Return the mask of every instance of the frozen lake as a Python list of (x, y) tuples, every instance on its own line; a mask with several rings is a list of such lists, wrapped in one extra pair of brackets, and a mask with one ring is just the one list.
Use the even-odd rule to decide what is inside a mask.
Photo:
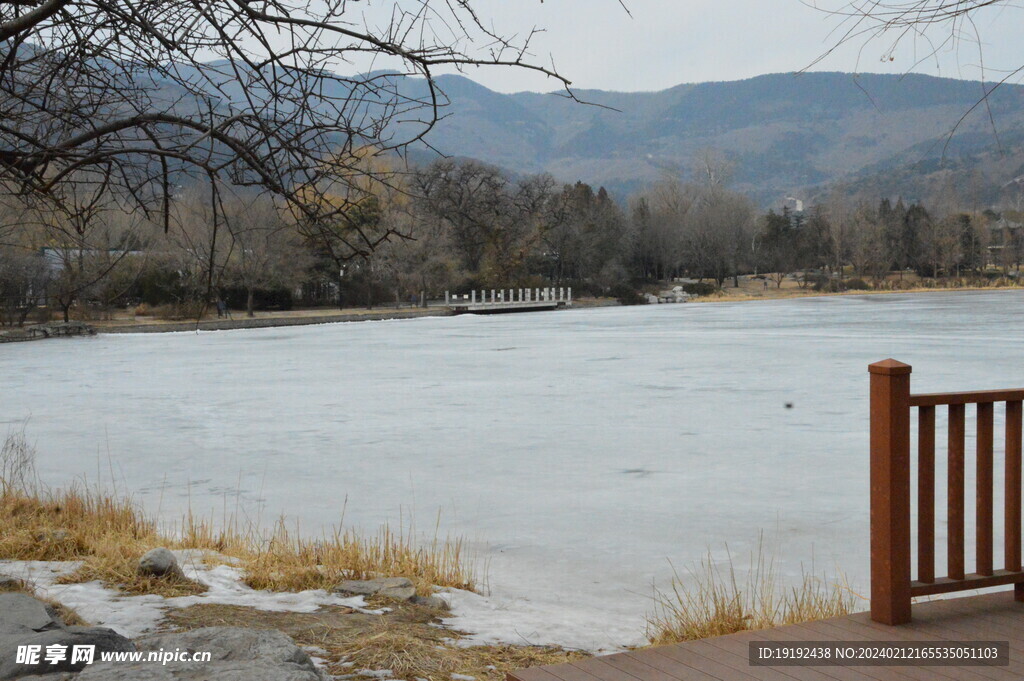
[(111, 476), (153, 511), (176, 515), (186, 508), (219, 516), (240, 504), (269, 522), (284, 512), (309, 533), (338, 522), (345, 507), (345, 525), (370, 529), (403, 516), (430, 532), (439, 512), (442, 528), (475, 541), (489, 566), (490, 600), (464, 608), (464, 627), (530, 641), (597, 647), (638, 642), (651, 606), (652, 584), (665, 585), (674, 565), (684, 571), (709, 550), (744, 565), (762, 533), (785, 574), (844, 572), (853, 586), (866, 593), (868, 563), (867, 364), (890, 356), (914, 365), (914, 392), (1024, 386), (1024, 293), (1003, 291), (799, 299), (789, 301), (596, 309), (491, 317), (460, 317), (206, 333), (117, 335), (0, 346), (0, 414), (7, 429), (28, 419), (27, 433), (38, 447), (40, 474), (51, 483)]

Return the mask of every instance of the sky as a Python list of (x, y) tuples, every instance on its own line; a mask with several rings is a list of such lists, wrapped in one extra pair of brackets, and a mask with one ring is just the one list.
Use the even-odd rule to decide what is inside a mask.
[[(480, 15), (503, 32), (525, 34), (534, 26), (546, 29), (533, 40), (533, 60), (548, 65), (553, 61), (559, 72), (572, 79), (574, 88), (628, 91), (656, 91), (682, 83), (743, 79), (766, 73), (792, 72), (804, 69), (868, 73), (922, 73), (953, 78), (998, 80), (1024, 62), (1019, 36), (1024, 24), (1024, 11), (1009, 0), (974, 15), (974, 26), (962, 26), (966, 35), (955, 44), (942, 44), (952, 35), (950, 26), (937, 27), (923, 37), (905, 39), (893, 53), (890, 49), (894, 35), (872, 41), (859, 37), (815, 65), (816, 60), (838, 43), (844, 27), (840, 19), (824, 10), (846, 7), (848, 0), (624, 0), (628, 14), (617, 0), (477, 0)], [(503, 92), (553, 90), (558, 85), (549, 79), (514, 69), (481, 68), (468, 70), (464, 74), (492, 89)], [(981, 36), (981, 53), (971, 33)], [(929, 42), (941, 48), (935, 57)], [(369, 0), (370, 14), (375, 3)]]

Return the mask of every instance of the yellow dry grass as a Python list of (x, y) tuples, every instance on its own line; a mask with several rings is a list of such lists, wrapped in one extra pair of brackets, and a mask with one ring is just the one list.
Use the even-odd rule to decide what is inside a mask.
[(166, 534), (159, 531), (155, 521), (145, 516), (135, 501), (99, 489), (78, 485), (50, 491), (37, 485), (32, 469), (32, 453), (21, 432), (8, 437), (0, 462), (0, 507), (0, 559), (82, 561), (80, 568), (60, 581), (69, 583), (98, 580), (131, 594), (154, 593), (169, 597), (205, 592), (205, 586), (183, 577), (152, 577), (137, 572), (138, 559), (148, 550), (161, 546), (176, 549), (208, 549), (236, 559), (245, 572), (245, 580), (252, 588), (291, 591), (330, 587), (345, 579), (400, 576), (411, 578), (422, 595), (429, 594), (433, 585), (471, 590), (475, 587), (473, 563), (461, 540), (435, 539), (427, 545), (417, 545), (413, 527), (396, 532), (384, 525), (376, 534), (365, 537), (344, 529), (318, 539), (308, 539), (288, 530), (282, 519), (268, 535), (254, 525), (244, 526), (230, 520), (221, 524), (189, 514)]
[(837, 582), (832, 583), (806, 574), (797, 586), (783, 587), (776, 575), (773, 561), (765, 559), (763, 551), (759, 549), (743, 582), (739, 581), (730, 559), (727, 568), (721, 568), (708, 555), (697, 568), (691, 571), (686, 582), (676, 574), (669, 591), (657, 594), (655, 612), (648, 619), (647, 637), (652, 645), (661, 645), (731, 634), (747, 630), (763, 629), (781, 625), (829, 618), (849, 614), (854, 608), (857, 598), (843, 585)]
[(494, 681), (505, 678), (507, 672), (532, 667), (565, 663), (584, 658), (586, 654), (552, 647), (497, 645), (477, 646), (459, 646), (449, 639), (437, 640), (431, 637), (420, 635), (407, 627), (382, 620), (373, 630), (351, 638), (343, 645), (330, 649), (346, 665), (331, 669), (335, 673), (348, 673), (361, 670), (390, 670), (394, 678), (409, 679), (420, 678), (432, 681), (450, 681), (454, 673)]
[(0, 593), (6, 593), (15, 592), (28, 594), (44, 602), (53, 609), (64, 624), (71, 626), (89, 625), (76, 611), (52, 599), (41, 597), (35, 593), (35, 590), (30, 583), (22, 580), (12, 579), (4, 579), (0, 581)]
[(289, 530), (284, 521), (279, 521), (267, 541), (258, 543), (243, 553), (247, 583), (256, 588), (284, 591), (329, 588), (343, 580), (395, 576), (407, 577), (413, 581), (420, 595), (430, 595), (432, 586), (451, 587), (473, 591), (475, 585), (473, 561), (469, 559), (461, 539), (439, 539), (436, 535), (431, 543), (419, 546), (413, 541), (414, 530), (394, 532), (389, 526), (382, 526), (375, 535), (363, 537), (350, 530), (341, 530), (317, 539), (306, 539), (296, 531)]

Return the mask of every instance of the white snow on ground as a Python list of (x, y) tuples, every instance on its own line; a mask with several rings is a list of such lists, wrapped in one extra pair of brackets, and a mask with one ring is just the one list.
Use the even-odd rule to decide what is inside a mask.
[[(442, 620), (447, 627), (472, 634), (457, 643), (465, 646), (508, 643), (523, 645), (555, 645), (594, 652), (614, 652), (628, 645), (639, 645), (643, 643), (643, 623), (630, 620), (624, 624), (610, 621), (606, 613), (598, 609), (587, 611), (571, 604), (561, 607), (543, 599), (533, 600), (527, 595), (485, 596), (461, 590), (447, 589), (442, 592), (453, 606), (451, 616)], [(621, 642), (610, 646), (609, 641)]]
[(381, 611), (367, 610), (363, 596), (345, 598), (320, 590), (286, 593), (255, 590), (242, 583), (242, 570), (226, 565), (207, 566), (199, 561), (182, 561), (182, 568), (186, 576), (209, 586), (204, 594), (166, 599), (158, 595), (122, 595), (97, 581), (73, 584), (58, 584), (55, 580), (73, 571), (80, 563), (73, 562), (10, 561), (0, 561), (0, 574), (28, 581), (41, 596), (53, 599), (75, 610), (91, 624), (109, 627), (128, 637), (134, 637), (156, 629), (168, 608), (182, 608), (201, 603), (211, 603), (246, 606), (262, 610), (284, 612), (313, 612), (323, 605), (347, 606), (366, 613), (377, 613)]
[[(868, 570), (868, 364), (890, 356), (912, 364), (914, 393), (1024, 386), (1024, 296), (1020, 290), (837, 297), (763, 302), (591, 309), (554, 313), (425, 319), (377, 324), (345, 324), (189, 334), (103, 335), (57, 342), (5, 344), (0, 351), (0, 431), (28, 419), (27, 434), (39, 450), (38, 473), (51, 486), (103, 475), (163, 518), (243, 516), (270, 524), (282, 513), (311, 536), (340, 523), (364, 533), (413, 518), (429, 540), (440, 510), (439, 535), (465, 536), (487, 567), (488, 599), (461, 598), (452, 623), (490, 638), (608, 648), (639, 641), (652, 608), (652, 584), (666, 589), (675, 565), (682, 575), (709, 551), (743, 566), (761, 542), (783, 578), (844, 572), (854, 592), (866, 591)], [(944, 527), (935, 528), (941, 563)]]

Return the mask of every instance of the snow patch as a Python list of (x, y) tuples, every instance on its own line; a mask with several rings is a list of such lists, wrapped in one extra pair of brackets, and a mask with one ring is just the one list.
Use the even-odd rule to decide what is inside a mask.
[(244, 606), (267, 611), (310, 613), (325, 605), (345, 606), (367, 614), (381, 614), (376, 610), (368, 610), (362, 596), (340, 597), (323, 590), (311, 590), (295, 593), (282, 593), (253, 589), (242, 582), (243, 570), (227, 565), (219, 565), (209, 568), (198, 559), (181, 565), (185, 575), (207, 586), (209, 591), (199, 595), (170, 598), (153, 595), (129, 596), (108, 588), (98, 581), (72, 584), (58, 584), (57, 580), (79, 568), (80, 562), (0, 561), (0, 574), (24, 580), (30, 583), (39, 595), (56, 601), (75, 610), (91, 624), (106, 626), (130, 638), (156, 630), (168, 608), (182, 608), (204, 603)]

